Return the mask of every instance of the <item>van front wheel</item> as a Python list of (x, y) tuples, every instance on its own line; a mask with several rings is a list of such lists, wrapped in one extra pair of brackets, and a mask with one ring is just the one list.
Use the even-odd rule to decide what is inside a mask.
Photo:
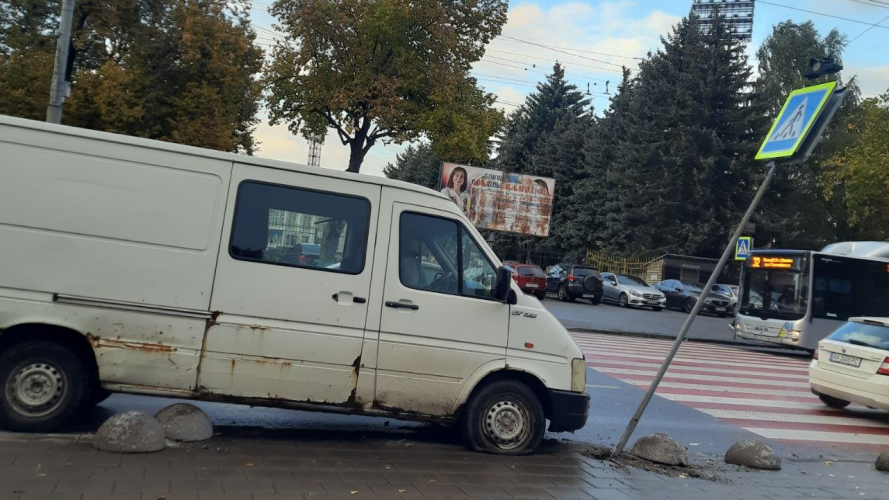
[(0, 356), (0, 382), (2, 389), (0, 396), (0, 428), (15, 431), (51, 431), (70, 421), (72, 417), (83, 405), (88, 393), (87, 386), (89, 378), (83, 363), (74, 352), (58, 344), (42, 341), (32, 341), (12, 346)]
[(540, 443), (545, 433), (545, 417), (542, 405), (533, 391), (525, 384), (515, 381), (496, 381), (482, 388), (468, 404), (462, 420), (462, 431), (464, 440), (472, 450), (503, 455), (520, 455), (532, 453)]

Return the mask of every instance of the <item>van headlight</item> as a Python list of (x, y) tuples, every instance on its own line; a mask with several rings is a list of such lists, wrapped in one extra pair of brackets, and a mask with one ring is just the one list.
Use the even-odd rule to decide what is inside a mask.
[(584, 392), (586, 385), (586, 369), (585, 360), (581, 358), (572, 360), (572, 371), (571, 392)]

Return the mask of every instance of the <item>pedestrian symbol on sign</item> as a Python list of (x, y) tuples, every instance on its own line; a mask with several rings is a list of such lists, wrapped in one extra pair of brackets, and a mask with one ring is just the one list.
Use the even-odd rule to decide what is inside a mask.
[(790, 117), (780, 128), (773, 137), (773, 140), (786, 140), (799, 138), (802, 133), (805, 113), (809, 99), (806, 96), (801, 102)]
[(740, 237), (738, 240), (736, 245), (735, 260), (745, 260), (749, 257), (752, 246), (752, 237)]

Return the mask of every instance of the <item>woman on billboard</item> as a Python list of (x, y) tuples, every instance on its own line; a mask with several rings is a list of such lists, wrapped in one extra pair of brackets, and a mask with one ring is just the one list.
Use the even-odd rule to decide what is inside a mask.
[(461, 167), (456, 167), (451, 172), (446, 187), (440, 191), (447, 196), (465, 212), (467, 201), (469, 197), (468, 186), (468, 176), (466, 170)]

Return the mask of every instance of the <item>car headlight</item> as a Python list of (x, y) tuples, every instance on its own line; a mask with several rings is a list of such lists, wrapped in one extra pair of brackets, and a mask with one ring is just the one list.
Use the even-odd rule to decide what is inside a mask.
[(643, 295), (639, 292), (634, 290), (630, 290), (630, 294), (635, 297), (640, 297)]
[(586, 385), (586, 370), (585, 359), (572, 359), (572, 370), (571, 391), (576, 392), (584, 392)]

